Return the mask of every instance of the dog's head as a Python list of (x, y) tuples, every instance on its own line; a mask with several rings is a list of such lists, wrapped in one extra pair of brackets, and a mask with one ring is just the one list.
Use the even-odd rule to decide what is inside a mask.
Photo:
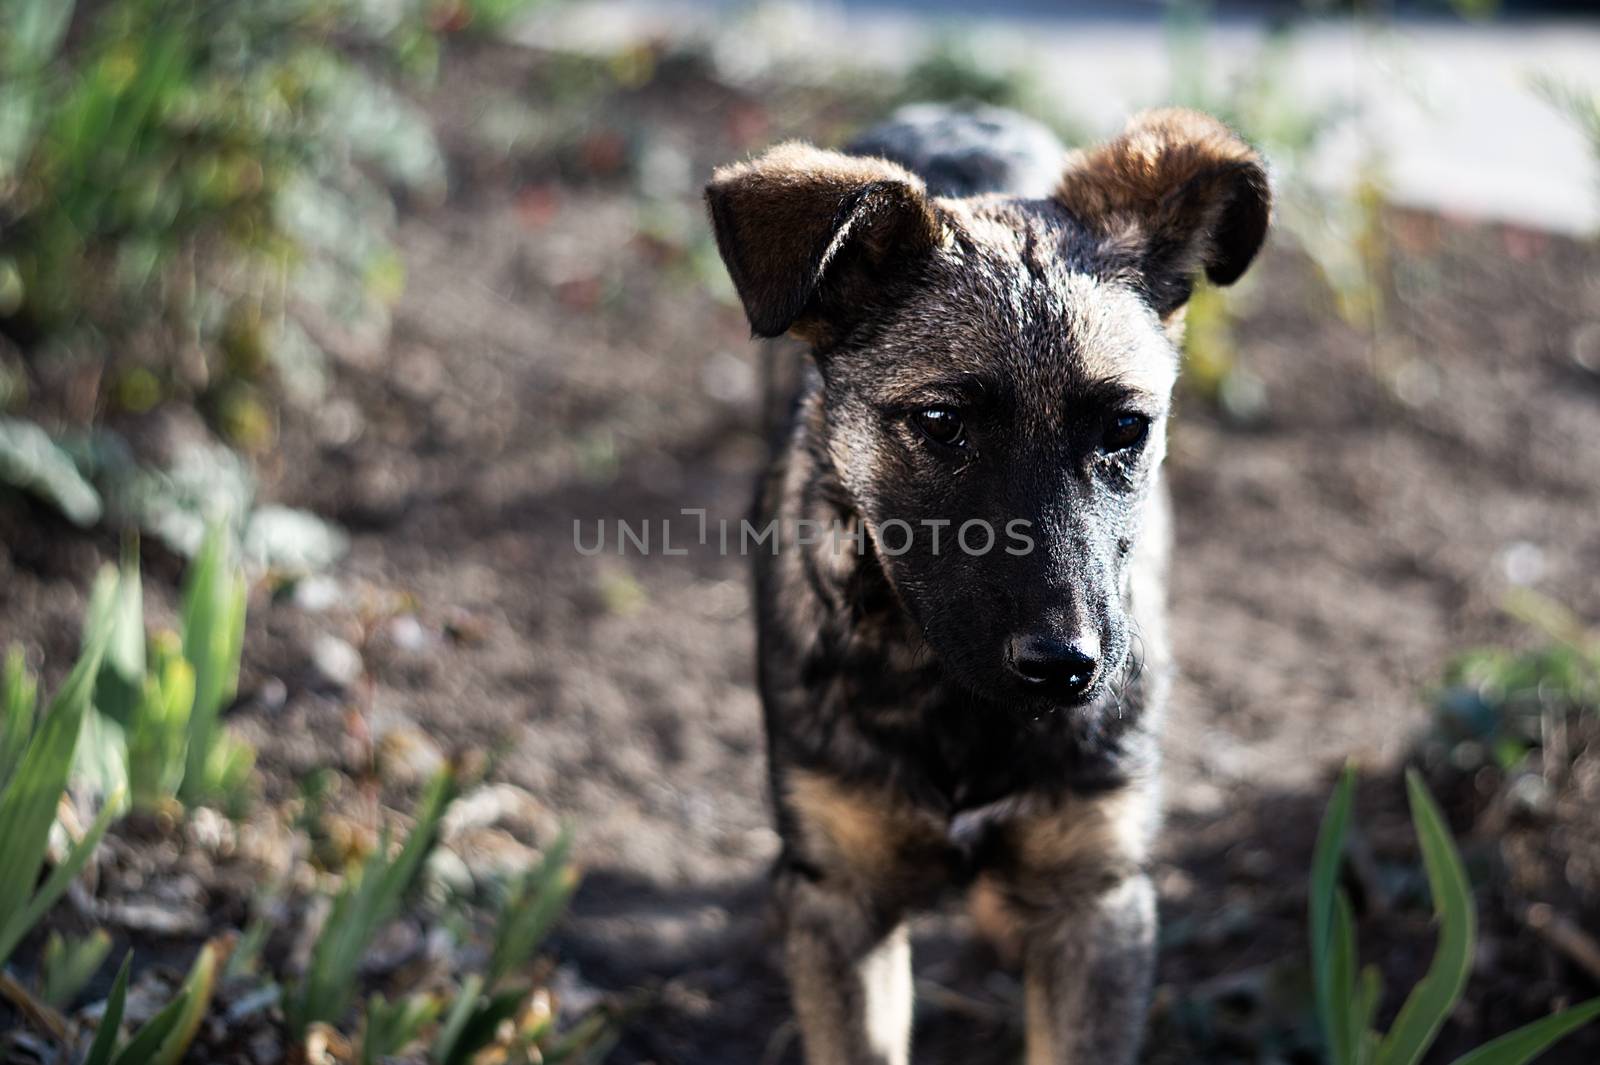
[(1130, 560), (1163, 453), (1182, 313), (1198, 273), (1225, 285), (1242, 275), (1265, 238), (1271, 202), (1260, 157), (1218, 122), (1191, 111), (1144, 113), (1111, 143), (1067, 158), (1056, 194), (1046, 200), (932, 198), (916, 176), (893, 164), (788, 143), (749, 163), (719, 169), (706, 192), (717, 241), (756, 335), (794, 334), (812, 343), (823, 380), (824, 444), (891, 584), (949, 673), (981, 695), (1072, 704), (1091, 700), (1127, 658), (1132, 640), (1125, 602)]

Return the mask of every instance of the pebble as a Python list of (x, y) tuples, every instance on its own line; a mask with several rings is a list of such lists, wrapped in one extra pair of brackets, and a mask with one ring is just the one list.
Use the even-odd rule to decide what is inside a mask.
[(426, 650), (433, 641), (430, 633), (413, 614), (405, 614), (392, 619), (388, 625), (388, 635), (395, 647), (403, 651), (415, 654)]
[(293, 601), (300, 609), (313, 613), (321, 613), (330, 609), (339, 602), (342, 594), (339, 583), (331, 577), (323, 575), (311, 575), (297, 582), (294, 587)]
[(378, 741), (376, 753), (379, 772), (386, 782), (401, 786), (413, 786), (429, 780), (444, 766), (446, 759), (444, 753), (433, 739), (416, 727), (402, 726), (386, 730)]
[(364, 667), (360, 653), (348, 643), (336, 637), (325, 634), (316, 639), (311, 650), (311, 662), (319, 678), (336, 689), (343, 690), (349, 688), (360, 678)]
[(441, 838), (448, 842), (474, 829), (500, 826), (540, 842), (552, 839), (560, 830), (554, 814), (528, 791), (508, 783), (494, 783), (484, 785), (464, 795), (453, 804), (441, 822)]

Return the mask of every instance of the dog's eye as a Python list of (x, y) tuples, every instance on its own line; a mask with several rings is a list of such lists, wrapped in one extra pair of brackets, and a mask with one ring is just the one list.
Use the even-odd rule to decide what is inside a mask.
[(913, 425), (928, 439), (940, 445), (951, 447), (960, 447), (965, 441), (965, 428), (960, 414), (951, 407), (929, 407), (916, 412), (912, 417)]
[(1131, 449), (1142, 444), (1148, 433), (1150, 422), (1148, 418), (1143, 415), (1131, 413), (1122, 413), (1111, 416), (1106, 422), (1101, 449), (1108, 453)]

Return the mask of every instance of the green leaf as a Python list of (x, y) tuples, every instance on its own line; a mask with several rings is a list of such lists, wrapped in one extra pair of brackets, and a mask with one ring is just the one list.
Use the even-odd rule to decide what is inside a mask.
[(29, 929), (41, 919), (68, 888), (99, 844), (110, 824), (120, 811), (122, 803), (120, 795), (112, 795), (105, 803), (96, 819), (80, 841), (70, 849), (66, 857), (52, 872), (38, 892), (31, 898), (24, 909), (0, 929), (0, 963), (7, 956)]
[(186, 991), (180, 993), (177, 997), (154, 1016), (123, 1048), (115, 1057), (112, 1065), (157, 1065), (157, 1055), (168, 1036), (172, 1033), (185, 1015), (189, 995)]
[(386, 1057), (398, 1055), (417, 1038), (421, 1030), (437, 1018), (443, 1003), (435, 996), (426, 994), (411, 995), (391, 1005), (381, 993), (375, 993), (369, 998), (359, 1057), (360, 1065), (375, 1065)]
[(76, 525), (86, 528), (98, 522), (103, 512), (100, 496), (79, 472), (69, 455), (58, 446), (42, 428), (30, 421), (0, 417), (0, 485), (8, 485), (33, 494), (51, 505)]
[(1318, 1014), (1322, 1031), (1335, 1051), (1335, 1061), (1342, 1061), (1336, 1050), (1343, 1045), (1343, 1027), (1335, 1014), (1336, 985), (1332, 970), (1333, 926), (1343, 845), (1352, 806), (1356, 778), (1354, 766), (1347, 766), (1341, 775), (1321, 823), (1314, 853), (1309, 901), (1313, 976)]
[(159, 1049), (150, 1061), (150, 1065), (177, 1065), (192, 1042), (210, 1005), (219, 965), (219, 951), (215, 942), (209, 942), (201, 949), (186, 978), (178, 1000), (183, 1004), (171, 1029), (160, 1043)]
[(570, 829), (564, 829), (538, 866), (525, 874), (513, 888), (503, 907), (494, 932), (494, 944), (488, 970), (489, 985), (494, 986), (533, 956), (554, 922), (559, 918), (577, 885), (578, 879), (569, 864), (572, 836)]
[(12, 0), (4, 5), (7, 32), (2, 39), (6, 46), (2, 57), (8, 74), (35, 73), (55, 56), (67, 29), (75, 5), (73, 0)]
[(1483, 1046), (1457, 1059), (1452, 1065), (1524, 1065), (1566, 1035), (1600, 1017), (1600, 998), (1592, 1000), (1522, 1027)]
[[(21, 761), (0, 795), (0, 916), (0, 965), (37, 918), (34, 905), (28, 902), (46, 854), (49, 831), (66, 784), (81, 727), (109, 634), (104, 625), (92, 629), (85, 649), (29, 743)], [(82, 865), (88, 854), (81, 843), (51, 878), (39, 895), (45, 896), (65, 868)], [(59, 885), (63, 892), (70, 875)]]
[[(454, 1034), (449, 1054), (438, 1057), (439, 1065), (470, 1065), (479, 1052), (490, 1046), (496, 1041), (501, 1025), (514, 1017), (531, 990), (527, 987), (517, 987), (487, 994), (474, 994), (469, 1001), (471, 1006), (462, 1024)], [(464, 997), (468, 988), (463, 988)]]
[(1469, 972), (1476, 933), (1475, 905), (1461, 860), (1440, 810), (1415, 769), (1408, 769), (1406, 776), (1409, 800), (1440, 927), (1439, 942), (1427, 973), (1410, 994), (1379, 1049), (1378, 1065), (1417, 1065), (1462, 994)]
[(52, 932), (47, 942), (43, 958), (41, 999), (53, 1008), (64, 1010), (70, 1005), (102, 965), (112, 946), (111, 938), (103, 929), (95, 929), (85, 937), (68, 940), (58, 931)]
[(132, 951), (125, 956), (114, 982), (92, 1044), (82, 1065), (110, 1065), (117, 1040), (118, 1031), (124, 1010), (131, 970)]
[(1355, 1065), (1362, 1034), (1356, 1030), (1358, 1018), (1355, 981), (1357, 969), (1353, 913), (1346, 893), (1340, 888), (1336, 893), (1336, 904), (1329, 962), (1330, 1003), (1331, 1013), (1328, 1034), (1333, 1065)]
[(349, 1005), (359, 964), (377, 931), (396, 914), (434, 841), (440, 819), (454, 794), (454, 775), (447, 769), (435, 776), (421, 802), (415, 825), (400, 852), (391, 861), (386, 837), (363, 865), (358, 882), (347, 883), (334, 903), (322, 935), (313, 951), (310, 966), (288, 1009), (290, 1024), (298, 1034), (314, 1022), (336, 1022)]
[(465, 980), (434, 1040), (430, 1056), (434, 1062), (447, 1063), (454, 1060), (464, 1031), (476, 1008), (484, 986), (483, 977), (477, 974), (470, 974)]
[(1381, 1039), (1374, 1028), (1376, 1010), (1382, 996), (1382, 978), (1376, 966), (1369, 965), (1362, 972), (1358, 1003), (1353, 1014), (1356, 1061), (1361, 1065), (1372, 1065)]
[(177, 637), (167, 632), (152, 642), (152, 662), (144, 683), (142, 697), (127, 737), (129, 772), (135, 807), (152, 808), (175, 795), (184, 775), (189, 723), (194, 697), (195, 680), (193, 667), (182, 657)]
[(183, 653), (195, 672), (195, 695), (189, 718), (189, 734), (186, 767), (180, 794), (187, 803), (206, 801), (206, 769), (216, 732), (218, 715), (236, 690), (247, 596), (243, 573), (232, 560), (231, 535), (225, 523), (217, 522), (212, 525), (191, 568), (183, 597)]
[(4, 667), (3, 688), (0, 692), (0, 789), (4, 788), (21, 757), (32, 734), (37, 701), (37, 686), (35, 678), (28, 671), (23, 650), (20, 645), (12, 645), (8, 651)]
[(108, 602), (101, 608), (108, 612), (110, 629), (109, 643), (96, 684), (94, 706), (125, 727), (131, 722), (141, 696), (146, 666), (146, 655), (141, 578), (136, 544), (130, 541), (124, 548), (120, 571), (111, 571), (108, 565), (97, 582), (95, 593), (103, 596), (102, 585), (111, 588)]

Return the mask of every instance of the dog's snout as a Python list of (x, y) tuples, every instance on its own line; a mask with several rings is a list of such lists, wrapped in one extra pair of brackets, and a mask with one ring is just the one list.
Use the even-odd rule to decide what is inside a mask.
[(1090, 687), (1095, 679), (1099, 664), (1099, 642), (1092, 634), (1081, 634), (1067, 640), (1045, 635), (1031, 634), (1012, 637), (1009, 657), (1011, 668), (1025, 681), (1054, 695), (1069, 698), (1080, 695)]

